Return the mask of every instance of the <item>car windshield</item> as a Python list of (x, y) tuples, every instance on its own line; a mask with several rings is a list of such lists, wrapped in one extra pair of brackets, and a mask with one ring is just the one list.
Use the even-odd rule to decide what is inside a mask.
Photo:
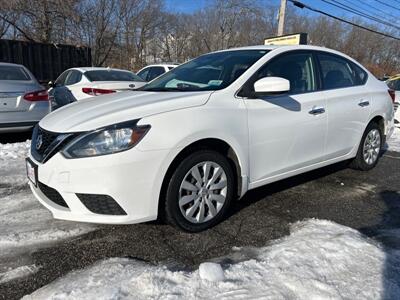
[(144, 80), (137, 75), (133, 73), (128, 71), (110, 70), (94, 70), (92, 71), (88, 71), (84, 73), (88, 80), (93, 82), (94, 81), (142, 81)]
[(139, 90), (150, 91), (201, 91), (208, 90), (210, 91), (223, 89), (231, 84), (251, 66), (269, 51), (267, 50), (236, 50), (232, 51), (226, 51), (208, 54), (199, 57), (185, 64), (179, 66), (166, 73), (143, 87)]
[(26, 81), (30, 81), (31, 79), (29, 75), (27, 73), (22, 67), (16, 66), (9, 66), (4, 65), (0, 66), (0, 80), (7, 80)]

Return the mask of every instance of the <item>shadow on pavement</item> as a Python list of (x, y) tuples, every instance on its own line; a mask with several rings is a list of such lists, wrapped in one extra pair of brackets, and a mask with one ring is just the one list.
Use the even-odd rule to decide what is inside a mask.
[(360, 231), (368, 236), (373, 238), (378, 241), (379, 241), (386, 255), (385, 262), (382, 272), (382, 280), (383, 290), (382, 299), (399, 299), (400, 295), (399, 293), (400, 289), (400, 245), (400, 194), (398, 191), (386, 190), (380, 193), (380, 197), (386, 206), (386, 210), (381, 217), (381, 221), (377, 224), (369, 227), (361, 228)]
[(22, 132), (4, 133), (0, 133), (0, 143), (4, 144), (9, 143), (25, 142), (26, 140), (30, 140), (32, 135), (32, 131), (27, 131), (29, 132)]
[(247, 192), (244, 196), (240, 201), (236, 201), (232, 206), (229, 213), (229, 217), (235, 214), (244, 208), (249, 206), (272, 195), (289, 189), (303, 184), (309, 182), (328, 176), (340, 171), (348, 168), (348, 161), (344, 161), (325, 167), (282, 180), (268, 184)]

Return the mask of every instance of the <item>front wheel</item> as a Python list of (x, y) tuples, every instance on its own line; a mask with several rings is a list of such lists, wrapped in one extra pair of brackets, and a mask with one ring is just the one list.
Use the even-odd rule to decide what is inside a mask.
[(178, 165), (169, 182), (166, 195), (166, 201), (165, 210), (168, 222), (188, 232), (198, 232), (209, 228), (215, 225), (222, 220), (227, 210), (234, 195), (234, 177), (231, 165), (228, 160), (224, 156), (217, 152), (209, 150), (200, 150), (188, 156)]
[(355, 169), (366, 171), (371, 169), (375, 167), (379, 159), (380, 152), (382, 144), (382, 133), (381, 129), (378, 124), (373, 122), (368, 125), (362, 137), (356, 157), (352, 161), (350, 166)]

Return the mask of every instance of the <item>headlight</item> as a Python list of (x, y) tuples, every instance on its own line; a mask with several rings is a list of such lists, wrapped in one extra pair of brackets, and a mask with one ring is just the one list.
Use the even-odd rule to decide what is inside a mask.
[(115, 153), (127, 150), (135, 146), (144, 136), (150, 128), (150, 125), (142, 126), (136, 126), (137, 121), (132, 122), (126, 122), (106, 127), (95, 131), (82, 134), (70, 142), (62, 151), (63, 155), (67, 158), (79, 158), (105, 155)]

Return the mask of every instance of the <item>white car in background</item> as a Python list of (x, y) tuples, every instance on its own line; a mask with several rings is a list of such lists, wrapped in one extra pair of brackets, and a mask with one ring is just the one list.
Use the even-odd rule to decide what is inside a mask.
[(393, 105), (386, 84), (378, 80), (366, 69), (353, 59), (339, 52), (325, 48), (302, 45), (298, 46), (256, 46), (225, 50), (204, 55), (179, 66), (147, 84), (138, 91), (113, 94), (101, 97), (96, 101), (84, 101), (71, 104), (45, 117), (34, 130), (30, 155), (27, 161), (27, 171), (32, 191), (42, 204), (50, 210), (55, 218), (77, 221), (114, 224), (136, 223), (153, 220), (160, 215), (172, 224), (184, 230), (194, 232), (206, 229), (220, 222), (226, 215), (232, 201), (242, 197), (247, 191), (275, 181), (349, 159), (353, 168), (366, 171), (376, 167), (384, 140), (393, 134)]
[(149, 65), (143, 68), (137, 72), (137, 75), (141, 77), (144, 81), (148, 82), (156, 78), (169, 71), (178, 66), (178, 64), (173, 64), (166, 63), (162, 64), (155, 64)]
[(136, 89), (146, 84), (146, 82), (133, 72), (125, 70), (111, 68), (91, 67), (84, 67), (80, 68), (72, 68), (65, 71), (60, 75), (54, 83), (50, 82), (49, 85), (51, 88), (66, 87), (72, 94), (77, 101), (95, 96)]

